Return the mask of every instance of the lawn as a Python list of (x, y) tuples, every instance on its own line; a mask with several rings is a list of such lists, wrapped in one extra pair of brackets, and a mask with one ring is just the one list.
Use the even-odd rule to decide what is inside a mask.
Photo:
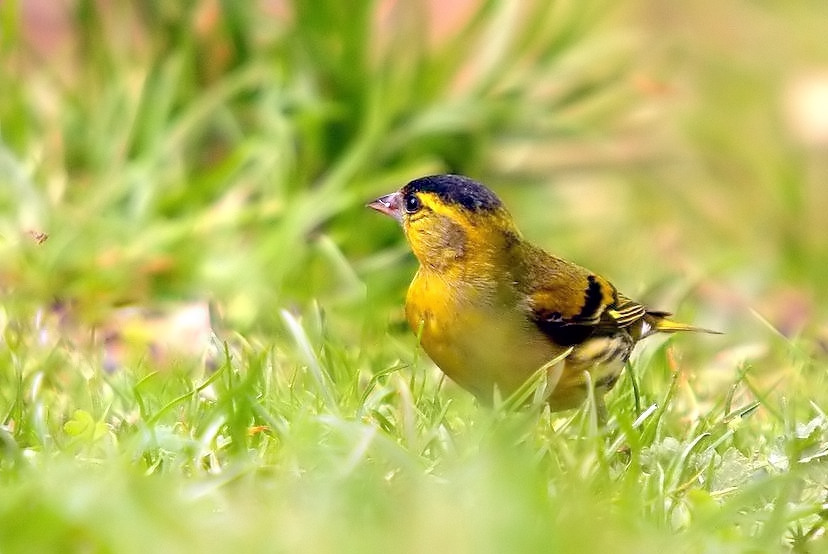
[[(417, 2), (312, 0), (145, 2), (10, 0), (0, 7), (0, 553), (29, 552), (725, 552), (828, 552), (828, 224), (828, 31), (819, 2), (609, 2), (602, 0)], [(394, 222), (365, 209), (365, 203), (423, 174), (461, 172), (487, 183), (503, 198), (528, 239), (605, 275), (629, 296), (725, 334), (652, 337), (638, 346), (630, 368), (607, 398), (609, 422), (599, 429), (591, 406), (553, 414), (540, 402), (483, 405), (439, 374), (405, 325), (401, 306), (416, 264)]]

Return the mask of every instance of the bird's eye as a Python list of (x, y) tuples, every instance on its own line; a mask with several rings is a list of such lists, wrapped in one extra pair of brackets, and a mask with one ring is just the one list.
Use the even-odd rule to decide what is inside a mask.
[(404, 204), (406, 213), (412, 214), (416, 212), (420, 209), (422, 205), (420, 199), (415, 195), (406, 196)]

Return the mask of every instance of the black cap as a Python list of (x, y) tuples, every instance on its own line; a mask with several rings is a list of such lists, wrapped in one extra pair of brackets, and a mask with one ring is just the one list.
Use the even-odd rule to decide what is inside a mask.
[(456, 204), (474, 212), (487, 211), (492, 211), (503, 207), (500, 199), (490, 190), (486, 186), (467, 177), (459, 175), (446, 174), (422, 177), (409, 182), (401, 191), (404, 197), (417, 192), (433, 193), (448, 204)]

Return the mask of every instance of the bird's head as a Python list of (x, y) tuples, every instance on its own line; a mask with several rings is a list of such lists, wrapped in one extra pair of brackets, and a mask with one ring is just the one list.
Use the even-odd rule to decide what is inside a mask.
[(467, 177), (456, 175), (434, 175), (413, 180), (396, 192), (383, 196), (368, 204), (368, 206), (399, 221), (412, 250), (422, 265), (439, 271), (455, 267), (462, 261), (466, 263), (472, 262), (491, 263), (491, 258), (518, 241), (520, 236), (508, 212), (498, 197), (483, 185)]

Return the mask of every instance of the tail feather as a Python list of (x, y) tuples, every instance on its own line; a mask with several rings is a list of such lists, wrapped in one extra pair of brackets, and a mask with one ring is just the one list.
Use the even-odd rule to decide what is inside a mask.
[(705, 328), (698, 327), (674, 321), (670, 319), (671, 314), (667, 312), (657, 311), (647, 311), (642, 320), (641, 338), (645, 337), (658, 332), (670, 333), (679, 332), (698, 332), (710, 334), (722, 334), (722, 332)]

